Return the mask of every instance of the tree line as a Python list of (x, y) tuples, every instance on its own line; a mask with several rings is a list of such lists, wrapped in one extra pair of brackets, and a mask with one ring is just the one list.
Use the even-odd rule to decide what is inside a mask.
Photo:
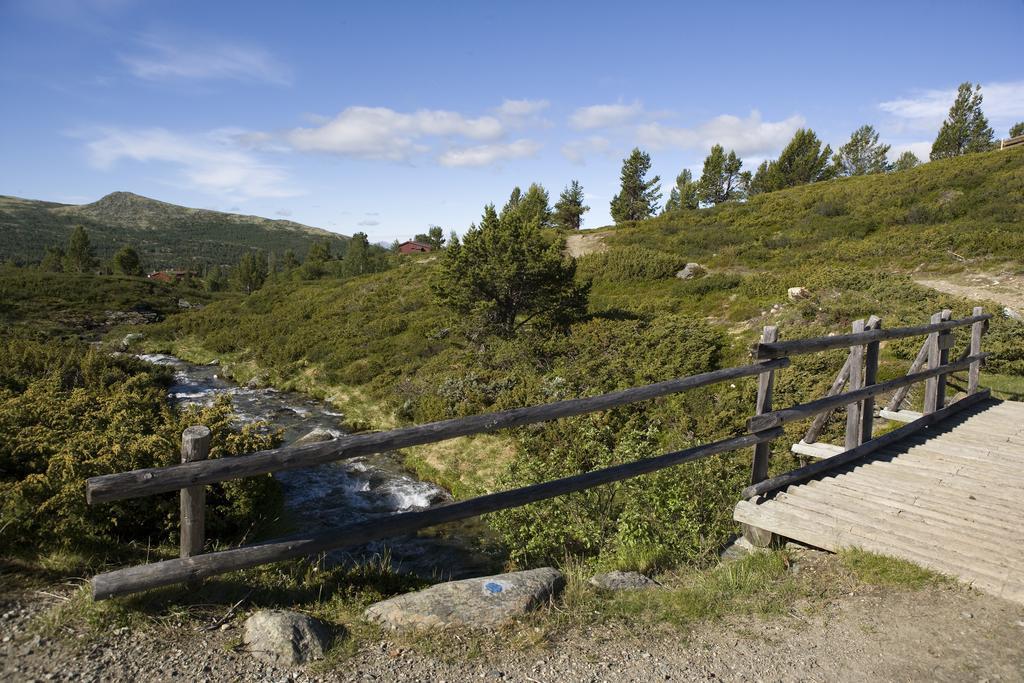
[[(624, 161), (620, 175), (621, 189), (610, 202), (611, 216), (616, 223), (641, 220), (656, 215), (717, 205), (725, 202), (743, 200), (756, 195), (829, 179), (907, 170), (920, 164), (921, 160), (911, 151), (905, 151), (893, 162), (887, 161), (891, 146), (881, 143), (875, 127), (865, 124), (854, 131), (847, 142), (836, 150), (821, 141), (813, 130), (805, 128), (798, 129), (777, 159), (763, 161), (754, 172), (742, 170), (743, 162), (733, 149), (728, 151), (720, 144), (713, 145), (703, 164), (701, 176), (696, 180), (687, 168), (678, 175), (665, 204), (661, 207), (660, 176), (648, 177), (651, 166), (650, 155), (636, 147)], [(930, 154), (931, 161), (991, 150), (996, 146), (995, 135), (982, 110), (981, 86), (966, 82), (959, 86), (957, 95), (934, 141)], [(1010, 127), (1009, 136), (1024, 134), (1024, 121)]]

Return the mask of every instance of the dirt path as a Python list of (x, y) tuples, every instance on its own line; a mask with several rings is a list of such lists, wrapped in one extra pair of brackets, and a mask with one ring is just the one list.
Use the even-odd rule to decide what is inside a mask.
[(768, 618), (733, 618), (684, 630), (665, 625), (635, 629), (612, 625), (570, 629), (539, 645), (506, 644), (484, 652), (456, 637), (453, 647), (423, 648), (385, 636), (329, 666), (322, 664), (303, 670), (285, 671), (262, 665), (238, 649), (240, 630), (238, 621), (226, 630), (206, 630), (168, 618), (162, 624), (135, 633), (124, 627), (92, 637), (65, 627), (59, 640), (32, 635), (34, 619), (60, 600), (45, 591), (0, 597), (0, 680), (23, 681), (62, 680), (101, 681), (463, 681), (471, 679), (544, 682), (583, 681), (656, 681), (703, 680), (830, 681), (898, 680), (903, 681), (1024, 681), (1024, 607), (956, 586), (912, 590), (865, 586), (820, 604), (795, 602), (787, 615)]
[(566, 245), (565, 250), (568, 255), (577, 258), (592, 253), (598, 253), (607, 251), (608, 247), (603, 241), (605, 235), (602, 233), (578, 233), (570, 235), (566, 238)]
[(1020, 312), (1024, 312), (1024, 276), (1008, 273), (974, 272), (976, 273), (962, 273), (942, 278), (930, 279), (914, 278), (917, 283), (945, 293), (977, 300), (991, 300)]

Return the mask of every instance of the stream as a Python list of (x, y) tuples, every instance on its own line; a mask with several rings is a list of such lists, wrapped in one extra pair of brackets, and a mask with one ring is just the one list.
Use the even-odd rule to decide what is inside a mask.
[[(452, 500), (447, 491), (437, 485), (417, 479), (404, 468), (400, 456), (391, 452), (365, 456), (314, 467), (274, 473), (284, 493), (285, 518), (295, 530), (304, 533), (321, 531), (392, 514), (419, 510)], [(217, 365), (194, 365), (167, 354), (146, 354), (138, 357), (150, 363), (174, 368), (174, 380), (167, 397), (175, 405), (210, 404), (217, 395), (229, 394), (237, 418), (241, 423), (266, 422), (273, 428), (284, 430), (285, 444), (292, 443), (315, 430), (324, 430), (336, 437), (345, 433), (341, 428), (343, 416), (325, 403), (299, 393), (241, 386), (221, 378)], [(330, 561), (342, 563), (371, 561), (387, 555), (396, 570), (434, 579), (455, 579), (484, 574), (493, 568), (493, 561), (475, 548), (473, 526), (456, 524), (416, 534), (397, 537), (327, 553)]]

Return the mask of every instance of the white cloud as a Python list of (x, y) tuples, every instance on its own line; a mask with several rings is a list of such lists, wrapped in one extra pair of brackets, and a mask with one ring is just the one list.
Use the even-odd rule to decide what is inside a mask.
[(125, 159), (144, 163), (163, 162), (178, 168), (180, 184), (225, 198), (242, 200), (256, 198), (291, 197), (302, 193), (290, 185), (286, 174), (281, 168), (264, 163), (248, 152), (232, 147), (219, 131), (196, 136), (181, 135), (161, 128), (131, 129), (111, 127), (78, 134), (91, 139), (86, 145), (92, 165), (105, 171)]
[(603, 154), (608, 152), (610, 148), (610, 143), (608, 139), (600, 136), (593, 136), (583, 139), (572, 140), (562, 145), (561, 150), (562, 155), (572, 163), (581, 165), (586, 163), (587, 157), (596, 154)]
[[(946, 89), (924, 90), (912, 96), (878, 103), (879, 108), (892, 115), (907, 127), (921, 129), (937, 129), (945, 118), (957, 94), (957, 87), (953, 87)], [(982, 85), (982, 108), (990, 122), (999, 125), (1009, 124), (1024, 117), (1024, 80), (1014, 82), (995, 82)], [(1007, 131), (996, 131), (1003, 134)]]
[(512, 118), (527, 117), (535, 115), (548, 108), (551, 104), (546, 100), (530, 100), (526, 99), (512, 100), (506, 99), (496, 111), (500, 116)]
[(317, 151), (362, 158), (401, 160), (430, 149), (420, 141), (427, 136), (460, 137), (482, 140), (498, 138), (503, 134), (504, 128), (499, 120), (490, 116), (467, 118), (456, 112), (440, 110), (421, 110), (411, 113), (397, 112), (389, 108), (354, 106), (346, 109), (319, 127), (294, 129), (287, 134), (287, 138), (294, 148), (303, 151)]
[(289, 217), (293, 216), (292, 211), (285, 209), (280, 209), (275, 212), (276, 215), (284, 217)]
[(177, 43), (165, 37), (147, 36), (140, 41), (144, 49), (144, 53), (120, 55), (120, 59), (136, 77), (146, 80), (236, 80), (286, 85), (291, 82), (291, 71), (266, 51), (260, 48), (211, 40), (202, 42)]
[(794, 115), (780, 121), (764, 121), (760, 113), (754, 109), (745, 119), (731, 115), (720, 115), (693, 128), (670, 127), (657, 122), (640, 125), (637, 130), (638, 137), (641, 143), (656, 149), (665, 148), (695, 149), (706, 150), (715, 144), (720, 144), (728, 150), (735, 150), (739, 155), (769, 154), (784, 146), (796, 130), (806, 123), (802, 116)]
[(569, 118), (569, 123), (571, 127), (582, 130), (611, 127), (627, 124), (639, 117), (643, 112), (643, 107), (638, 101), (631, 104), (609, 104), (593, 105), (577, 109)]
[(509, 143), (488, 144), (470, 147), (448, 150), (441, 155), (438, 160), (441, 165), (451, 167), (470, 167), (490, 165), (504, 160), (529, 157), (534, 156), (539, 150), (541, 145), (533, 140), (525, 139), (520, 139)]
[(356, 225), (363, 227), (374, 227), (380, 225), (380, 221), (372, 219), (364, 219), (366, 220), (359, 221)]

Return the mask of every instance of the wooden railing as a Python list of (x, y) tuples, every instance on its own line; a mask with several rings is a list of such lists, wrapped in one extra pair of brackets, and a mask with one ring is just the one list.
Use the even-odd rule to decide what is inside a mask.
[[(987, 316), (977, 307), (971, 317), (952, 321), (947, 311), (935, 316), (931, 324), (918, 327), (882, 329), (879, 320), (855, 322), (852, 334), (779, 342), (777, 327), (765, 327), (761, 342), (753, 348), (754, 363), (595, 396), (437, 422), (376, 433), (350, 435), (322, 443), (275, 449), (243, 456), (206, 460), (210, 431), (204, 427), (189, 427), (183, 436), (182, 464), (93, 477), (86, 481), (87, 502), (94, 504), (181, 490), (181, 558), (101, 573), (92, 580), (95, 600), (167, 585), (200, 580), (217, 574), (372, 541), (560, 496), (741, 448), (754, 447), (751, 484), (742, 494), (748, 498), (792, 483), (799, 483), (833, 467), (852, 461), (988, 396), (978, 389), (978, 374), (985, 355), (979, 350)], [(210, 483), (323, 464), (359, 456), (595, 412), (755, 375), (758, 379), (757, 403), (744, 435), (573, 476), (413, 512), (403, 513), (314, 534), (304, 534), (203, 554), (203, 487)], [(783, 424), (830, 412), (844, 406), (847, 411), (846, 452), (775, 478), (767, 478), (772, 441), (783, 435)], [(840, 377), (847, 378), (822, 399), (777, 410), (772, 409), (774, 374), (790, 365), (789, 356), (849, 347), (849, 356)], [(879, 438), (871, 439), (874, 397), (901, 389), (926, 381), (925, 414), (919, 419)], [(876, 384), (880, 341), (927, 335), (927, 369), (914, 368), (903, 378)], [(945, 408), (945, 376), (962, 369), (970, 370), (969, 396)], [(951, 363), (947, 361), (954, 328), (972, 326), (969, 354)], [(844, 382), (849, 381), (850, 390), (840, 394)]]

